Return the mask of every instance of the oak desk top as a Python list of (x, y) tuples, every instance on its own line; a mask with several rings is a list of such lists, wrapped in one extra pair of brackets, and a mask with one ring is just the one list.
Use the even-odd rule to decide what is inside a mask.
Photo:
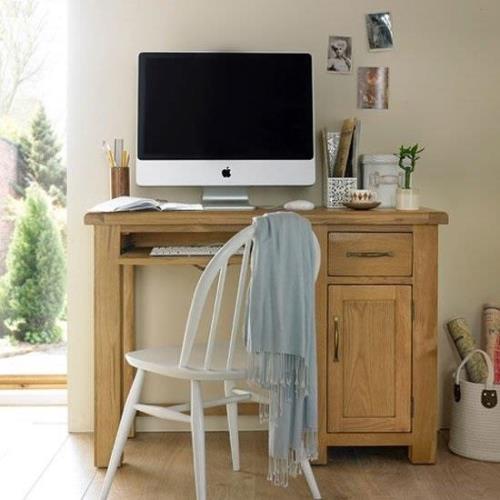
[[(251, 211), (167, 211), (163, 212), (151, 211), (100, 213), (86, 213), (84, 220), (86, 225), (123, 225), (127, 226), (150, 225), (246, 225), (251, 223), (253, 217), (274, 211), (283, 210), (274, 208), (270, 209), (261, 208)], [(300, 211), (299, 214), (310, 220), (312, 224), (326, 224), (397, 225), (435, 225), (448, 223), (448, 216), (446, 212), (425, 208), (413, 211), (402, 211), (394, 209), (378, 209), (363, 211), (344, 209), (315, 208), (309, 211)]]

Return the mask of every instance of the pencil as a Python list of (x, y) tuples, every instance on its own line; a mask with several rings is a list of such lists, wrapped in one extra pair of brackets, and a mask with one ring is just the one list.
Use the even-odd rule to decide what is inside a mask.
[(116, 166), (114, 160), (112, 152), (109, 150), (107, 151), (106, 152), (107, 155), (109, 166), (112, 168)]
[(105, 151), (108, 161), (109, 165), (111, 168), (116, 166), (115, 160), (113, 154), (109, 145), (104, 139), (102, 143), (103, 150)]
[(121, 155), (121, 159), (120, 166), (123, 167), (127, 167), (128, 165), (128, 154), (127, 150), (123, 150), (123, 151)]

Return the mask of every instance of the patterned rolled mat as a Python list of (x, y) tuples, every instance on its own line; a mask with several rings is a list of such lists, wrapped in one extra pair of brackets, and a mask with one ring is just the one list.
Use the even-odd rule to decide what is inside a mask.
[[(463, 318), (455, 318), (447, 322), (447, 327), (450, 334), (462, 359), (463, 359), (472, 351), (477, 348), (476, 342), (465, 319)], [(481, 383), (485, 382), (488, 374), (487, 366), (483, 358), (480, 354), (476, 353), (470, 359), (466, 365), (467, 372), (469, 376), (469, 381), (476, 383)]]
[(493, 362), (495, 384), (500, 384), (500, 305), (486, 304), (483, 309), (483, 333), (486, 343), (486, 350)]

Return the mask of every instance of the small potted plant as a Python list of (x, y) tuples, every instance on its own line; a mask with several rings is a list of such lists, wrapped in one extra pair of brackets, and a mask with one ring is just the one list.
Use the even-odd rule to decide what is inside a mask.
[(419, 154), (425, 149), (420, 147), (418, 143), (412, 146), (400, 146), (399, 153), (394, 154), (399, 158), (399, 166), (404, 172), (404, 180), (403, 187), (398, 188), (396, 198), (396, 208), (400, 210), (417, 210), (419, 207), (419, 195), (418, 190), (413, 189), (411, 185), (411, 175), (414, 171), (417, 160), (420, 159)]

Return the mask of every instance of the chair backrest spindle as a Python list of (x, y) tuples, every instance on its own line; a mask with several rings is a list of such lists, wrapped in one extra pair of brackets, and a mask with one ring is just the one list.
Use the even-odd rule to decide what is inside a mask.
[[(225, 280), (227, 276), (226, 269), (230, 258), (237, 253), (242, 246), (245, 250), (242, 261), (249, 261), (249, 247), (255, 231), (254, 226), (248, 226), (230, 239), (211, 260), (203, 272), (195, 289), (187, 321), (179, 363), (179, 367), (188, 367), (196, 336), (199, 330), (200, 322), (209, 292), (215, 279), (219, 274), (219, 281), (217, 289), (209, 335), (208, 347), (200, 368), (209, 369), (211, 364), (214, 344), (216, 335)], [(241, 285), (238, 284), (238, 291)], [(240, 270), (240, 279), (242, 272)]]
[(216, 294), (210, 328), (208, 337), (207, 346), (204, 363), (204, 369), (209, 370), (211, 364), (213, 351), (217, 330), (219, 320), (220, 312), (226, 277), (227, 267), (227, 261), (219, 271), (219, 278), (217, 286)]
[[(255, 230), (254, 226), (248, 226), (230, 239), (211, 260), (203, 272), (195, 289), (187, 321), (179, 363), (180, 368), (190, 366), (197, 369), (212, 370), (215, 341), (217, 336), (222, 302), (227, 276), (227, 270), (229, 259), (233, 256), (243, 247), (243, 254), (234, 306), (229, 344), (225, 366), (227, 370), (232, 369), (238, 339), (243, 321), (246, 316), (248, 305), (248, 291), (250, 280), (249, 272), (252, 241)], [(218, 276), (218, 279), (207, 343), (204, 354), (199, 366), (190, 365), (193, 347), (200, 328), (200, 322), (209, 292)], [(320, 264), (320, 248), (318, 240), (313, 232), (315, 255), (315, 279), (318, 275)], [(224, 367), (220, 366), (216, 369), (224, 369)]]
[(232, 324), (228, 356), (226, 366), (227, 369), (231, 369), (233, 366), (234, 355), (238, 333), (241, 322), (241, 314), (243, 302), (246, 296), (246, 292), (247, 274), (249, 266), (250, 258), (251, 242), (248, 242), (245, 246), (242, 261), (236, 298)]

